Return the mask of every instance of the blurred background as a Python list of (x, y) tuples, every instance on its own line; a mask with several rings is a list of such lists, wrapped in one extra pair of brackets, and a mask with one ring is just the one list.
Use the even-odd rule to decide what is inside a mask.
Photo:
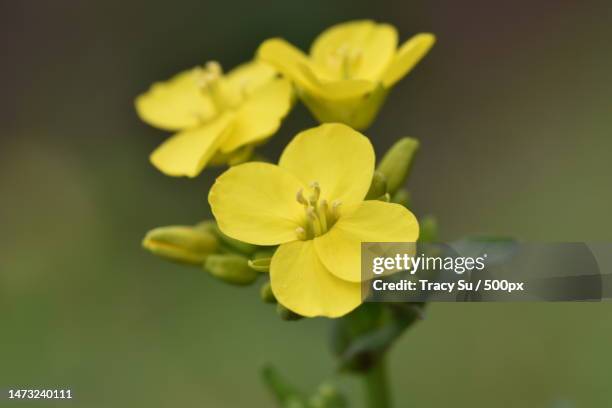
[[(221, 169), (209, 169), (195, 180), (167, 178), (149, 165), (148, 154), (168, 135), (138, 121), (132, 101), (152, 83), (214, 58), (228, 68), (251, 58), (260, 41), (278, 35), (305, 49), (319, 32), (330, 25), (355, 18), (369, 18), (395, 24), (403, 40), (422, 30), (436, 33), (439, 42), (417, 68), (395, 88), (369, 134), (380, 155), (400, 136), (414, 136), (423, 143), (409, 183), (417, 215), (436, 214), (445, 240), (476, 234), (511, 236), (524, 241), (610, 241), (612, 197), (610, 181), (612, 141), (612, 5), (607, 1), (359, 1), (140, 1), (25, 1), (0, 5), (1, 96), (0, 127), (0, 388), (72, 388), (76, 407), (270, 407), (273, 403), (257, 376), (262, 363), (270, 362), (307, 391), (334, 375), (334, 362), (326, 345), (327, 320), (319, 319), (287, 323), (259, 300), (257, 288), (232, 288), (199, 271), (164, 262), (141, 250), (140, 241), (147, 230), (160, 225), (194, 223), (210, 216), (205, 194)], [(432, 304), (425, 320), (407, 332), (391, 353), (392, 382), (398, 407), (612, 407), (610, 380), (612, 328), (611, 303), (537, 304)], [(296, 132), (315, 124), (306, 110), (299, 105), (265, 149), (274, 158)], [(359, 408), (362, 393), (357, 378), (343, 377), (339, 383)]]

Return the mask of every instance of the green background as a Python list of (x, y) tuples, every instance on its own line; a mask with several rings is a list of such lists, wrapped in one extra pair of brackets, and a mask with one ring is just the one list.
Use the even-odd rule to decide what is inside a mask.
[[(380, 155), (400, 136), (418, 137), (423, 143), (409, 183), (417, 215), (436, 214), (445, 240), (476, 234), (509, 235), (525, 241), (610, 241), (611, 206), (612, 8), (609, 2), (397, 1), (246, 2), (220, 1), (63, 1), (15, 1), (1, 5), (2, 87), (0, 125), (0, 388), (71, 387), (75, 396), (72, 407), (269, 407), (273, 403), (258, 379), (259, 366), (268, 361), (309, 391), (333, 375), (334, 362), (326, 345), (327, 320), (319, 319), (289, 323), (279, 320), (272, 307), (261, 303), (256, 290), (225, 286), (200, 271), (160, 261), (139, 248), (144, 231), (159, 225), (193, 223), (209, 216), (206, 192), (220, 169), (207, 170), (195, 180), (166, 178), (148, 163), (148, 154), (168, 135), (142, 124), (134, 114), (133, 99), (153, 82), (213, 58), (229, 68), (250, 58), (260, 41), (278, 35), (306, 49), (317, 33), (332, 24), (356, 18), (371, 18), (396, 24), (402, 40), (422, 30), (436, 33), (439, 42), (417, 68), (395, 88), (374, 125), (367, 131)], [(392, 382), (398, 407), (612, 407), (610, 381), (612, 324), (610, 303), (540, 304), (432, 304), (425, 319), (404, 336), (391, 353)], [(265, 149), (274, 158), (297, 131), (315, 124), (305, 108), (297, 107)], [(338, 381), (358, 407), (361, 393), (357, 378), (343, 377)]]

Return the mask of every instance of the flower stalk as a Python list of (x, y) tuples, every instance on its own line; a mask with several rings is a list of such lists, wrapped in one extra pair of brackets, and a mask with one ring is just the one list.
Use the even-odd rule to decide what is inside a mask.
[(392, 408), (392, 398), (390, 392), (390, 386), (388, 380), (387, 366), (385, 357), (382, 357), (367, 371), (363, 374), (364, 382), (366, 407), (371, 408)]

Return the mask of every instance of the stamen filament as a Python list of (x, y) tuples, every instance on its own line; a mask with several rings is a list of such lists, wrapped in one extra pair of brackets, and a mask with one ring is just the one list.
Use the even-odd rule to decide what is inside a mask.
[(226, 88), (227, 86), (223, 80), (223, 70), (220, 64), (216, 61), (210, 61), (202, 66), (195, 68), (197, 82), (202, 91), (211, 98), (218, 111), (222, 111), (234, 106), (236, 102)]
[(327, 232), (328, 229), (327, 220), (328, 205), (326, 200), (322, 200), (320, 204), (317, 209), (317, 214), (320, 221), (323, 232)]
[(340, 216), (340, 207), (342, 203), (340, 200), (334, 200), (332, 203), (331, 212), (330, 210), (332, 222), (334, 222), (338, 220)]
[(309, 223), (312, 227), (313, 232), (315, 237), (318, 236), (322, 235), (323, 231), (322, 232), (321, 224), (319, 218), (316, 213), (316, 211), (312, 208), (308, 208), (307, 215), (308, 215)]
[(296, 201), (303, 206), (305, 211), (305, 221), (304, 225), (296, 229), (296, 234), (300, 240), (312, 239), (326, 233), (334, 224), (340, 216), (339, 211), (340, 201), (336, 200), (333, 202), (331, 207), (326, 199), (320, 200), (321, 196), (321, 189), (318, 182), (314, 182), (309, 185), (312, 192), (308, 199), (305, 198), (303, 188), (296, 193)]

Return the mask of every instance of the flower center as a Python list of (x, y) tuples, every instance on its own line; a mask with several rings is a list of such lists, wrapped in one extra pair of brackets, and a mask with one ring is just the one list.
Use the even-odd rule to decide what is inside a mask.
[(300, 240), (308, 240), (326, 233), (335, 223), (339, 219), (341, 202), (335, 199), (330, 206), (327, 200), (321, 198), (321, 189), (319, 183), (315, 181), (309, 185), (310, 194), (308, 198), (305, 197), (303, 189), (299, 190), (296, 195), (296, 200), (304, 207), (305, 215), (305, 221), (304, 225), (296, 229), (296, 234)]
[(330, 63), (335, 69), (339, 71), (343, 79), (348, 79), (354, 76), (361, 62), (363, 54), (361, 50), (346, 43), (344, 43), (334, 50), (330, 55)]
[(223, 77), (223, 70), (221, 65), (216, 61), (209, 61), (203, 66), (195, 68), (197, 84), (203, 92), (210, 97), (218, 112), (231, 108), (233, 105), (232, 99), (228, 91), (226, 84), (222, 81)]

